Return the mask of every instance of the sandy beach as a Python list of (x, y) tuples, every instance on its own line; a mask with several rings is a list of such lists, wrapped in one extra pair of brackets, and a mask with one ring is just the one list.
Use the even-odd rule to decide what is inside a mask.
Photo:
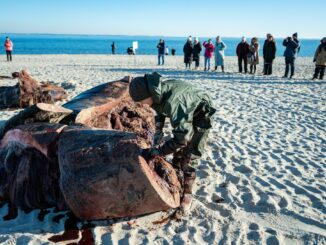
[[(163, 219), (170, 213), (161, 212), (130, 219), (125, 219), (91, 222), (90, 230), (96, 244), (276, 244), (326, 244), (326, 129), (326, 80), (312, 80), (314, 65), (311, 58), (297, 58), (294, 78), (290, 80), (281, 78), (284, 74), (284, 57), (277, 58), (273, 68), (273, 76), (262, 76), (262, 64), (258, 65), (256, 75), (237, 73), (237, 57), (226, 57), (226, 73), (185, 70), (182, 56), (166, 57), (164, 66), (157, 66), (157, 56), (91, 55), (14, 55), (12, 64), (5, 62), (3, 56), (0, 62), (0, 75), (9, 75), (13, 72), (25, 69), (38, 81), (50, 81), (57, 85), (65, 87), (69, 95), (68, 100), (85, 90), (102, 83), (119, 79), (127, 75), (137, 76), (156, 71), (163, 75), (166, 79), (180, 79), (185, 80), (207, 91), (211, 96), (217, 110), (206, 151), (197, 170), (198, 177), (195, 186), (193, 203), (190, 215), (179, 221)], [(16, 219), (5, 221), (1, 218), (7, 214), (8, 206), (4, 205), (0, 210), (0, 244), (53, 244), (48, 239), (53, 236), (63, 233), (67, 217), (64, 212), (58, 213), (51, 210), (40, 220), (40, 209), (27, 213), (20, 211)], [(0, 121), (6, 120), (15, 114), (20, 110), (1, 110)], [(1, 86), (15, 85), (17, 80), (0, 80)], [(79, 237), (61, 244), (77, 242), (82, 238), (80, 233)], [(78, 229), (88, 222), (79, 222)], [(165, 127), (166, 133), (170, 133), (170, 127)], [(220, 196), (226, 200), (219, 204)]]

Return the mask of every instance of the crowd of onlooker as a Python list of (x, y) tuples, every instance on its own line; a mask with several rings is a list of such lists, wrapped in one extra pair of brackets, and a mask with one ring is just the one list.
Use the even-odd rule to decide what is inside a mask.
[[(192, 62), (195, 62), (194, 70), (199, 69), (200, 63), (200, 57), (203, 50), (204, 56), (204, 70), (207, 71), (211, 69), (211, 60), (214, 56), (214, 70), (217, 70), (220, 66), (223, 73), (225, 70), (224, 62), (225, 56), (224, 52), (227, 47), (220, 36), (217, 36), (214, 44), (210, 38), (202, 43), (195, 36), (194, 41), (190, 35), (185, 42), (183, 49), (184, 57), (184, 61), (186, 69), (191, 69)], [(260, 62), (259, 53), (260, 46), (257, 37), (253, 37), (249, 44), (244, 36), (242, 38), (236, 49), (236, 54), (238, 58), (238, 71), (241, 72), (248, 73), (248, 63), (249, 65), (249, 74), (255, 74), (257, 70), (257, 65)], [(283, 46), (285, 46), (284, 56), (285, 58), (285, 72), (283, 77), (294, 77), (295, 67), (295, 62), (297, 55), (300, 51), (300, 43), (298, 39), (298, 34), (294, 33), (291, 37), (287, 37), (283, 42)], [(271, 34), (267, 34), (263, 47), (263, 75), (271, 75), (272, 73), (273, 62), (276, 56), (276, 44), (274, 38)], [(323, 79), (326, 66), (326, 36), (320, 42), (316, 50), (313, 60), (316, 65), (313, 79)], [(157, 45), (158, 53), (158, 65), (164, 65), (164, 59), (165, 55), (169, 54), (169, 50), (162, 38)], [(12, 61), (13, 42), (7, 36), (4, 45), (8, 62)], [(112, 54), (115, 54), (116, 50), (116, 46), (114, 42), (111, 45)], [(126, 52), (134, 56), (135, 52), (131, 46)], [(172, 55), (175, 55), (176, 49), (171, 50)]]
[[(192, 62), (195, 62), (195, 70), (199, 69), (201, 52), (204, 48), (204, 70), (207, 71), (211, 69), (211, 60), (214, 56), (215, 71), (221, 66), (221, 71), (224, 72), (225, 68), (224, 62), (225, 56), (224, 52), (227, 47), (220, 36), (216, 36), (215, 45), (210, 38), (201, 44), (198, 38), (196, 36), (193, 41), (191, 36), (189, 36), (186, 41), (183, 48), (185, 68), (190, 70)], [(257, 37), (253, 37), (249, 44), (244, 36), (242, 38), (236, 49), (236, 54), (238, 58), (238, 71), (241, 72), (248, 73), (248, 64), (249, 66), (249, 74), (255, 74), (257, 70), (257, 65), (260, 62), (259, 53), (260, 46)], [(295, 60), (300, 50), (300, 43), (298, 39), (298, 34), (294, 33), (291, 37), (287, 37), (283, 42), (283, 46), (285, 46), (284, 56), (285, 58), (285, 69), (284, 78), (288, 77), (292, 78), (294, 76), (295, 68)], [(263, 75), (271, 75), (272, 73), (273, 62), (276, 56), (276, 43), (273, 36), (271, 34), (267, 34), (263, 47)], [(313, 62), (317, 62), (313, 79), (323, 79), (326, 65), (326, 36), (322, 40), (315, 53)], [(158, 65), (164, 65), (165, 45), (164, 40), (161, 38), (157, 46), (158, 50)]]

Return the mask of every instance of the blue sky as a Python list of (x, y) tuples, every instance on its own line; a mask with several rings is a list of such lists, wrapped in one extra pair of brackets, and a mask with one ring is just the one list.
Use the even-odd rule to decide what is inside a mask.
[(297, 31), (301, 38), (319, 38), (326, 35), (326, 17), (325, 13), (326, 7), (326, 0), (271, 0), (267, 1), (249, 0), (245, 1), (237, 0), (226, 0), (222, 1), (214, 0), (198, 1), (188, 0), (163, 0), (159, 1), (151, 0), (119, 0), (9, 0), (1, 2), (0, 33), (42, 33), (65, 34), (81, 34), (144, 35), (167, 36), (212, 36), (221, 35), (225, 37), (254, 36), (262, 37), (269, 32), (278, 37), (285, 37)]

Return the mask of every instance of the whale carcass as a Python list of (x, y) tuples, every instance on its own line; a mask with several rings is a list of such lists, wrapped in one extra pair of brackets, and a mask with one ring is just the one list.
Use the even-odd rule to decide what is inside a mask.
[(124, 81), (115, 81), (95, 87), (81, 94), (62, 106), (43, 104), (35, 104), (32, 112), (30, 107), (8, 120), (1, 129), (2, 139), (0, 145), (0, 200), (9, 201), (13, 211), (18, 207), (25, 209), (55, 207), (60, 210), (69, 209), (78, 217), (85, 220), (124, 217), (129, 217), (179, 207), (181, 187), (174, 169), (165, 159), (158, 157), (147, 162), (141, 155), (141, 150), (152, 146), (155, 127), (153, 111), (148, 107), (132, 102), (128, 92), (128, 83)]
[[(12, 78), (18, 78), (18, 83), (14, 86), (4, 86), (0, 87), (0, 109), (11, 108), (24, 108), (35, 104), (40, 102), (49, 103), (53, 103), (67, 98), (67, 93), (63, 88), (47, 82), (42, 82), (40, 83), (34, 79), (24, 70), (20, 72), (16, 72), (12, 73)], [(3, 78), (11, 78), (8, 76), (3, 76)]]

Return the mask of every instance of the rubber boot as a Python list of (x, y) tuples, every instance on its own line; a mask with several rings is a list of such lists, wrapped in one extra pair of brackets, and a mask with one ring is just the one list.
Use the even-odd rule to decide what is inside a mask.
[(184, 191), (182, 199), (181, 197), (181, 202), (180, 207), (184, 213), (190, 210), (192, 202), (192, 191), (193, 187), (196, 177), (195, 169), (191, 168), (191, 171), (185, 172), (184, 173)]

